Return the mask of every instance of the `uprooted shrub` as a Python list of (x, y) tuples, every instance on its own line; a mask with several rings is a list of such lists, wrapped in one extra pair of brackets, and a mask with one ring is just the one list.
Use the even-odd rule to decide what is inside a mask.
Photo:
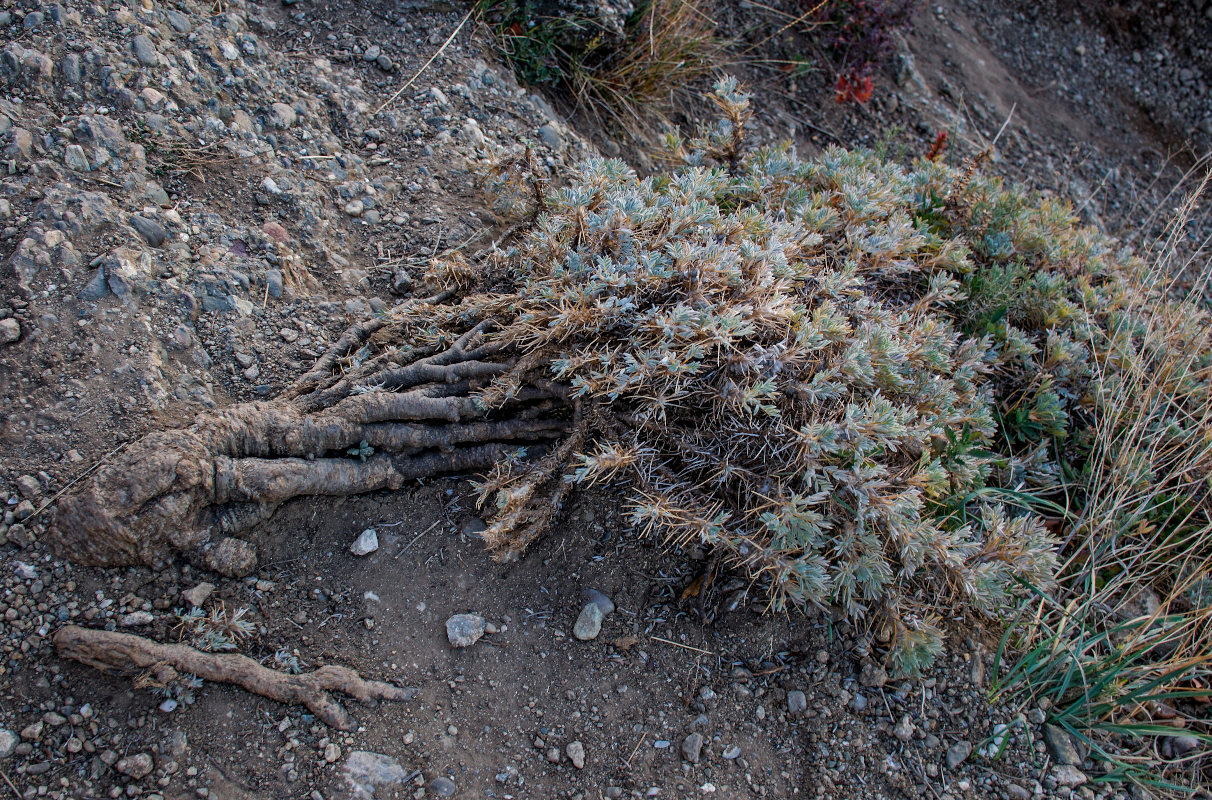
[[(501, 198), (529, 205), (533, 220), (506, 249), (436, 260), (426, 278), (432, 293), (352, 328), (282, 398), (209, 412), (188, 429), (156, 433), (137, 443), (62, 500), (54, 529), (66, 552), (92, 564), (158, 563), (179, 553), (233, 574), (255, 568), (253, 547), (237, 536), (292, 496), (397, 489), (413, 477), (486, 469), (480, 492), (492, 510), (484, 541), (498, 559), (514, 559), (553, 524), (570, 489), (597, 483), (622, 486), (633, 526), (671, 545), (705, 545), (765, 589), (773, 609), (834, 605), (875, 632), (896, 672), (918, 671), (941, 646), (940, 617), (958, 614), (995, 618), (1012, 605), (1018, 585), (1049, 586), (1057, 561), (1047, 529), (990, 488), (1021, 485), (1057, 469), (1035, 436), (1064, 434), (1090, 405), (1089, 332), (1070, 311), (1085, 297), (1094, 302), (1135, 265), (1056, 203), (1032, 201), (979, 175), (923, 160), (906, 169), (866, 152), (835, 150), (802, 162), (786, 146), (743, 151), (748, 99), (726, 80), (714, 95), (725, 119), (690, 140), (669, 143), (686, 165), (670, 173), (641, 178), (619, 161), (590, 160), (560, 188), (536, 194), (515, 176), (502, 182)], [(1008, 448), (1006, 418), (1021, 407), (1023, 443)]]

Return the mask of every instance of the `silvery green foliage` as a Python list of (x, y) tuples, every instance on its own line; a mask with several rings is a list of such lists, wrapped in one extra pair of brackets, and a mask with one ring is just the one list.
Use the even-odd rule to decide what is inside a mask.
[[(985, 488), (994, 460), (983, 452), (997, 430), (991, 405), (994, 377), (1015, 337), (962, 334), (955, 311), (964, 301), (963, 283), (976, 266), (968, 240), (933, 221), (956, 174), (928, 161), (909, 171), (869, 153), (831, 149), (814, 161), (799, 161), (786, 146), (740, 152), (749, 100), (728, 81), (714, 95), (725, 120), (686, 143), (670, 140), (687, 165), (670, 173), (641, 178), (620, 160), (590, 160), (560, 189), (548, 192), (534, 224), (513, 249), (492, 259), (493, 283), (510, 289), (471, 295), (445, 312), (427, 308), (414, 321), (416, 342), (491, 319), (494, 339), (522, 355), (516, 367), (481, 393), (489, 410), (538, 377), (565, 385), (582, 406), (568, 455), (532, 466), (516, 458), (500, 464), (482, 486), (497, 512), (483, 538), (501, 554), (516, 555), (552, 517), (541, 509), (554, 481), (584, 485), (620, 480), (628, 483), (630, 523), (668, 544), (713, 546), (767, 589), (773, 609), (837, 605), (850, 617), (888, 630), (889, 665), (901, 673), (915, 673), (941, 649), (940, 616), (961, 611), (996, 617), (1011, 605), (1018, 580), (1047, 585), (1055, 567), (1054, 544), (1037, 520), (990, 506), (953, 514), (955, 500)], [(438, 264), (437, 278), (466, 274), (465, 262)], [(1036, 346), (1025, 333), (1018, 349), (1029, 355)]]

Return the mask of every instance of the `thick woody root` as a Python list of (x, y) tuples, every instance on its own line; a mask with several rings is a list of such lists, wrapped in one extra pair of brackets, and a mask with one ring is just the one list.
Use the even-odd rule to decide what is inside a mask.
[(361, 678), (355, 670), (330, 664), (306, 674), (293, 675), (272, 670), (243, 655), (206, 653), (182, 644), (161, 644), (140, 636), (68, 625), (57, 631), (53, 639), (58, 655), (98, 669), (132, 675), (150, 670), (155, 681), (163, 685), (187, 674), (212, 682), (237, 685), (254, 694), (283, 703), (304, 705), (328, 726), (348, 731), (356, 727), (353, 718), (330, 693), (340, 692), (362, 702), (382, 700), (401, 701), (415, 698), (417, 690)]
[[(244, 576), (256, 568), (256, 550), (238, 535), (271, 516), (280, 504), (298, 496), (337, 496), (400, 488), (409, 480), (446, 473), (483, 472), (523, 446), (542, 448), (566, 430), (565, 398), (556, 390), (524, 386), (504, 405), (489, 412), (472, 395), (490, 381), (516, 367), (510, 360), (484, 360), (500, 354), (501, 346), (478, 341), (483, 324), (464, 334), (453, 346), (404, 365), (384, 360), (360, 367), (356, 384), (351, 376), (308, 377), (309, 392), (266, 402), (247, 403), (200, 415), (188, 429), (153, 433), (131, 445), (60, 501), (52, 531), (60, 551), (77, 562), (94, 566), (162, 565), (180, 553), (210, 569), (232, 576)], [(348, 352), (381, 326), (356, 326), (330, 352)]]

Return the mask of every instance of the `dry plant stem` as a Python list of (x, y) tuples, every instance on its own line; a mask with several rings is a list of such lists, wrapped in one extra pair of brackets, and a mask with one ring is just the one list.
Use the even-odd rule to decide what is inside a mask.
[(182, 644), (161, 644), (141, 636), (68, 625), (57, 631), (53, 638), (58, 655), (101, 670), (130, 674), (151, 669), (157, 682), (166, 683), (183, 674), (192, 674), (206, 681), (237, 685), (254, 694), (283, 703), (304, 705), (327, 725), (346, 731), (355, 729), (354, 719), (329, 692), (341, 692), (361, 702), (384, 700), (400, 701), (412, 699), (417, 691), (378, 681), (362, 679), (355, 670), (330, 664), (306, 674), (293, 675), (272, 670), (243, 655), (226, 653), (206, 653)]
[[(203, 414), (187, 429), (154, 433), (140, 440), (61, 500), (53, 529), (58, 548), (79, 563), (102, 566), (138, 564), (160, 565), (180, 554), (224, 575), (241, 576), (256, 568), (256, 554), (251, 544), (235, 537), (270, 517), (282, 503), (299, 496), (337, 496), (400, 488), (409, 480), (445, 473), (483, 471), (521, 447), (540, 445), (561, 437), (568, 426), (564, 393), (519, 380), (519, 389), (504, 403), (488, 412), (474, 394), (488, 382), (519, 367), (501, 343), (482, 340), (492, 323), (485, 321), (458, 335), (450, 346), (423, 346), (420, 353), (391, 347), (402, 335), (387, 317), (352, 325), (287, 396), (272, 401), (247, 403)], [(371, 341), (375, 354), (346, 376), (339, 374), (340, 359)]]

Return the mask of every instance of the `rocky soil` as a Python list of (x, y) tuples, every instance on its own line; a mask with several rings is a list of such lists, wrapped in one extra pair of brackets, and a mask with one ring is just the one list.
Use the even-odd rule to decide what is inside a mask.
[[(259, 574), (239, 582), (180, 565), (164, 571), (79, 569), (42, 541), (55, 496), (143, 431), (185, 423), (196, 410), (278, 393), (348, 324), (401, 302), (434, 252), (485, 246), (510, 223), (495, 216), (480, 177), (490, 157), (531, 144), (554, 176), (597, 149), (645, 163), (628, 139), (517, 83), (473, 21), (410, 83), (465, 17), (465, 5), (407, 2), (6, 2), (0, 13), (0, 381), (5, 403), (0, 432), (0, 790), (22, 798), (663, 797), (1130, 797), (1142, 790), (1097, 781), (1101, 769), (1069, 736), (1044, 724), (1044, 709), (989, 705), (993, 642), (957, 624), (939, 671), (921, 682), (888, 682), (860, 632), (827, 617), (768, 618), (743, 583), (723, 582), (695, 595), (704, 553), (667, 554), (633, 541), (610, 495), (576, 497), (558, 530), (507, 568), (485, 558), (467, 483), (452, 477), (391, 495), (292, 502), (263, 528)], [(1170, 190), (1212, 142), (1209, 72), (1212, 5), (1169, 3), (1160, 19), (1130, 3), (1098, 16), (1078, 3), (932, 2), (864, 108), (834, 104), (827, 69), (798, 79), (750, 64), (735, 67), (758, 92), (756, 139), (794, 138), (803, 152), (838, 142), (919, 154), (938, 130), (953, 131), (958, 159), (978, 150), (1011, 118), (991, 169), (1073, 199), (1093, 223), (1148, 239), (1177, 202)], [(347, 734), (327, 728), (306, 712), (220, 685), (150, 685), (57, 659), (49, 638), (64, 622), (140, 633), (165, 642), (195, 635), (179, 619), (192, 608), (249, 624), (235, 643), (246, 654), (287, 672), (337, 662), (420, 691), (413, 702), (349, 707), (360, 726)], [(785, 19), (742, 1), (718, 9), (723, 32), (760, 42)], [(772, 54), (813, 53), (809, 38), (788, 30), (768, 43)], [(1161, 757), (1189, 756), (1198, 741), (1166, 740)], [(1191, 228), (1192, 243), (1208, 235), (1206, 213)]]

